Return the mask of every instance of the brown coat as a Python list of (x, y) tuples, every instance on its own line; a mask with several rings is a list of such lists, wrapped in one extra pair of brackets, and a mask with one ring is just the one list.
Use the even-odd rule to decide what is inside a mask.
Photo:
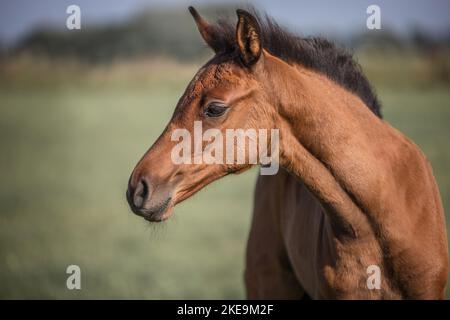
[[(127, 197), (133, 211), (150, 221), (161, 221), (170, 217), (174, 206), (210, 183), (228, 174), (245, 171), (252, 166), (251, 162), (226, 164), (176, 164), (169, 160), (175, 143), (170, 137), (176, 128), (193, 132), (194, 121), (201, 121), (205, 130), (213, 128), (224, 132), (228, 129), (279, 129), (279, 162), (282, 169), (277, 175), (260, 177), (256, 186), (254, 216), (247, 249), (246, 285), (249, 298), (302, 298), (306, 294), (312, 298), (357, 299), (443, 299), (448, 273), (448, 253), (444, 214), (438, 189), (428, 161), (416, 145), (378, 116), (378, 103), (365, 77), (352, 59), (323, 40), (302, 40), (285, 32), (271, 22), (261, 27), (256, 16), (238, 9), (238, 23), (235, 30), (227, 25), (211, 26), (191, 8), (202, 37), (217, 54), (196, 75), (179, 101), (171, 121), (158, 139), (136, 166), (130, 178)], [(368, 267), (379, 267), (381, 284), (379, 289), (368, 287)]]

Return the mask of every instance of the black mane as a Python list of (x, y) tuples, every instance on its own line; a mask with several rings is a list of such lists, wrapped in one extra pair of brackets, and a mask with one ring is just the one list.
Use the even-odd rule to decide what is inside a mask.
[[(289, 63), (297, 63), (323, 74), (350, 91), (359, 96), (366, 105), (379, 117), (381, 117), (380, 105), (374, 91), (363, 73), (359, 64), (355, 61), (350, 53), (343, 49), (338, 47), (326, 39), (318, 37), (302, 38), (286, 30), (270, 17), (266, 15), (262, 18), (254, 9), (252, 13), (257, 18), (261, 26), (263, 47), (273, 55), (278, 57)], [(215, 50), (230, 53), (236, 49), (235, 30), (234, 24), (227, 20), (221, 20), (213, 27), (218, 31), (215, 33), (222, 36), (215, 44)]]

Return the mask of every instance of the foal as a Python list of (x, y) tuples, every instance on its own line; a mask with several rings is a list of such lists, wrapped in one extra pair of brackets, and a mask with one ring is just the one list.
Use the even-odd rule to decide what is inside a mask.
[[(444, 215), (439, 192), (428, 161), (416, 145), (380, 118), (378, 102), (362, 72), (352, 58), (326, 41), (318, 39), (301, 39), (285, 31), (270, 19), (258, 19), (247, 11), (237, 10), (238, 21), (236, 29), (224, 22), (214, 25), (207, 23), (194, 9), (190, 9), (202, 37), (216, 55), (200, 69), (177, 104), (173, 117), (162, 134), (137, 165), (130, 178), (127, 197), (133, 211), (150, 221), (163, 221), (171, 215), (174, 205), (189, 197), (208, 184), (228, 174), (242, 172), (251, 167), (251, 163), (175, 164), (169, 159), (175, 143), (171, 136), (176, 129), (192, 131), (195, 121), (201, 121), (204, 129), (278, 129), (280, 134), (279, 145), (279, 164), (282, 168), (275, 176), (259, 176), (256, 187), (253, 221), (248, 242), (245, 279), (248, 298), (278, 298), (391, 299), (405, 298), (422, 299), (439, 299), (444, 297), (448, 268), (447, 240)], [(374, 288), (368, 284), (368, 270), (374, 266), (378, 267), (380, 284)]]

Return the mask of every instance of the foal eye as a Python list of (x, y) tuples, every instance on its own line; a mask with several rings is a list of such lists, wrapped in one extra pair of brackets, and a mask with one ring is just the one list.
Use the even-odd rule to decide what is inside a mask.
[(225, 105), (221, 103), (217, 102), (213, 102), (209, 104), (208, 104), (206, 108), (204, 110), (204, 115), (208, 117), (218, 117), (222, 116), (227, 110), (229, 108)]

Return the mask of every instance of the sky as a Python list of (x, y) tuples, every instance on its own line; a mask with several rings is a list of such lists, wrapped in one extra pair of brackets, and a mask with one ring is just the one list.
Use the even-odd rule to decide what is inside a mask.
[[(450, 33), (450, 0), (342, 0), (338, 1), (322, 0), (255, 0), (238, 2), (251, 4), (260, 10), (265, 11), (283, 24), (306, 33), (332, 32), (338, 35), (342, 35), (366, 28), (367, 7), (372, 4), (378, 5), (381, 10), (381, 25), (398, 32), (405, 33), (413, 27), (422, 29), (436, 35)], [(177, 0), (36, 0), (0, 0), (0, 42), (6, 44), (12, 44), (39, 25), (52, 25), (64, 27), (67, 16), (66, 9), (70, 4), (77, 4), (81, 9), (81, 15), (82, 23), (106, 23), (123, 20), (144, 9), (177, 6), (186, 8), (190, 5), (198, 6), (214, 3), (237, 3), (237, 1), (215, 0), (193, 0), (189, 1)]]

